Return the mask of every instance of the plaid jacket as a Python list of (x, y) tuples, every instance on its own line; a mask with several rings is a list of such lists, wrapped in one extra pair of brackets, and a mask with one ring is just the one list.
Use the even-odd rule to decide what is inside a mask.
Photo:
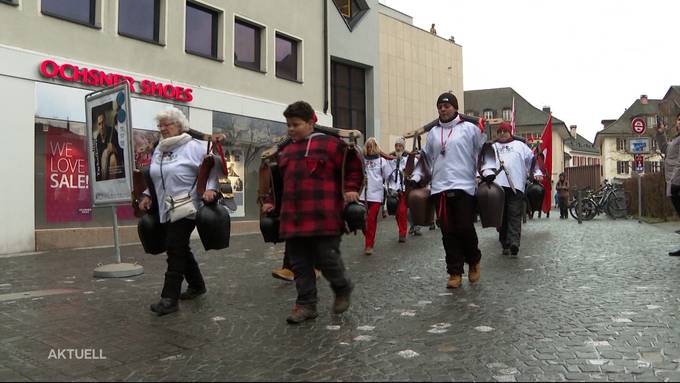
[[(316, 133), (306, 139), (288, 144), (278, 154), (278, 163), (283, 179), (283, 188), (280, 219), (280, 236), (284, 239), (315, 236), (340, 235), (344, 230), (345, 226), (343, 217), (344, 199), (341, 182), (342, 166), (346, 144), (334, 136)], [(359, 192), (363, 182), (363, 177), (361, 160), (350, 152), (345, 171), (345, 192), (351, 191)], [(271, 195), (265, 198), (265, 202), (274, 202)]]

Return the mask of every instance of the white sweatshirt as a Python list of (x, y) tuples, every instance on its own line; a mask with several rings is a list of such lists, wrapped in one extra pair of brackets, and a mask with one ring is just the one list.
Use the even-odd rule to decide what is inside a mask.
[[(150, 167), (150, 174), (157, 195), (160, 223), (170, 222), (164, 201), (166, 196), (183, 196), (190, 192), (196, 209), (202, 205), (202, 197), (197, 194), (195, 182), (201, 164), (206, 152), (206, 144), (192, 138), (192, 140), (175, 148), (164, 156), (157, 146), (154, 151)], [(215, 165), (210, 173), (205, 190), (217, 190), (217, 183), (218, 173), (222, 171)], [(162, 159), (162, 171), (165, 184), (165, 189), (161, 177), (161, 157)], [(151, 196), (148, 188), (143, 194)]]
[[(469, 122), (463, 121), (459, 117), (448, 123), (440, 123), (428, 132), (425, 145), (421, 155), (425, 156), (432, 171), (431, 194), (435, 194), (454, 189), (459, 189), (474, 197), (477, 185), (476, 179), (478, 155), (486, 138), (477, 126)], [(412, 176), (412, 180), (418, 182), (423, 177), (422, 168), (418, 165)]]
[(390, 165), (390, 161), (378, 156), (378, 158), (372, 159), (365, 158), (365, 169), (367, 180), (367, 184), (365, 190), (360, 195), (361, 200), (371, 202), (377, 202), (382, 203), (384, 198), (384, 185), (388, 178), (393, 167)]
[[(499, 158), (503, 163), (506, 170), (509, 174), (515, 189), (524, 192), (526, 180), (534, 156), (530, 148), (525, 144), (517, 139), (506, 143), (496, 142), (492, 145), (498, 154)], [(495, 183), (502, 187), (510, 187), (505, 171), (501, 171), (495, 178)]]
[[(408, 155), (404, 152), (401, 157), (399, 157), (393, 160), (389, 161), (390, 167), (390, 173), (388, 181), (388, 189), (391, 191), (405, 191), (405, 186), (404, 171), (408, 159)], [(398, 170), (396, 169), (398, 164)], [(416, 160), (415, 165), (417, 162), (417, 158)]]

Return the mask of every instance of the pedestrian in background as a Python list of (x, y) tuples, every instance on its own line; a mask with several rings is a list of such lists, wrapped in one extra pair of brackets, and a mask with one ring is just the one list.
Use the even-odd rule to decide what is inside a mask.
[[(346, 274), (340, 251), (341, 234), (344, 230), (343, 210), (346, 203), (357, 202), (363, 178), (360, 158), (354, 155), (348, 156), (345, 164), (346, 144), (338, 138), (330, 135), (314, 132), (316, 116), (312, 106), (302, 100), (288, 106), (284, 112), (291, 142), (279, 151), (276, 159), (283, 179), (279, 235), (285, 242), (295, 280), (297, 292), (296, 302), (291, 313), (286, 319), (289, 324), (297, 324), (317, 317), (317, 291), (314, 267), (318, 267), (329, 282), (335, 296), (332, 312), (339, 314), (349, 309), (352, 284)], [(269, 194), (263, 199), (262, 212), (267, 213), (274, 209), (273, 195)], [(341, 179), (343, 166), (345, 166), (344, 179)]]
[[(485, 136), (480, 127), (462, 120), (458, 112), (458, 101), (452, 93), (446, 92), (439, 96), (436, 103), (439, 116), (438, 124), (429, 131), (421, 155), (431, 166), (431, 197), (437, 207), (437, 214), (439, 218), (443, 244), (446, 255), (446, 267), (449, 277), (446, 288), (457, 288), (461, 286), (465, 262), (469, 265), (468, 278), (471, 284), (480, 279), (480, 268), (481, 252), (478, 246), (478, 238), (474, 227), (477, 161)], [(422, 167), (418, 166), (412, 175), (411, 182), (415, 183), (414, 187), (423, 186), (418, 184), (424, 177)]]
[(385, 185), (390, 176), (392, 169), (390, 161), (382, 157), (380, 148), (375, 138), (371, 137), (366, 140), (364, 151), (366, 183), (364, 191), (361, 195), (361, 199), (365, 202), (368, 212), (366, 226), (363, 232), (365, 237), (365, 255), (369, 255), (373, 254), (373, 250), (377, 228), (377, 219), (384, 201)]
[(564, 173), (560, 173), (558, 181), (556, 185), (558, 204), (560, 211), (560, 219), (568, 219), (568, 212), (569, 190), (570, 186), (568, 181)]
[(390, 154), (396, 158), (390, 161), (391, 170), (388, 182), (388, 195), (397, 195), (397, 210), (395, 216), (397, 222), (399, 234), (399, 242), (402, 243), (406, 240), (408, 226), (407, 208), (405, 190), (405, 186), (404, 171), (406, 166), (407, 158), (409, 153), (405, 151), (405, 138), (399, 137), (395, 143), (395, 151)]
[[(670, 198), (675, 210), (678, 215), (680, 215), (680, 138), (678, 138), (680, 134), (680, 112), (676, 117), (674, 128), (669, 129), (662, 124), (659, 124), (656, 135), (657, 145), (659, 149), (664, 155), (664, 171), (666, 183), (666, 195)], [(680, 256), (680, 249), (669, 252), (669, 256)], [(667, 133), (672, 137), (668, 141)]]
[[(178, 311), (178, 299), (193, 299), (205, 293), (206, 287), (201, 271), (190, 246), (190, 237), (195, 227), (195, 213), (199, 208), (202, 200), (208, 202), (214, 201), (217, 195), (217, 180), (219, 167), (214, 166), (210, 172), (205, 191), (202, 196), (197, 194), (196, 185), (199, 169), (205, 155), (205, 145), (188, 134), (189, 123), (183, 112), (176, 108), (171, 108), (157, 113), (156, 120), (162, 137), (153, 153), (150, 168), (150, 175), (157, 195), (152, 195), (148, 188), (144, 192), (144, 196), (139, 204), (140, 209), (147, 210), (151, 208), (154, 200), (158, 203), (159, 217), (166, 233), (167, 267), (160, 301), (150, 306), (151, 311), (160, 316)], [(186, 279), (188, 286), (187, 290), (181, 294), (181, 284)], [(186, 200), (180, 207), (180, 200)]]

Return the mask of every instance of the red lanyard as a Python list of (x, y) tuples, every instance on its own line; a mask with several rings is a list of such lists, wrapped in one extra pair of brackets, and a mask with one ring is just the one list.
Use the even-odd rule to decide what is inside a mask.
[(446, 139), (446, 142), (444, 139), (443, 130), (444, 128), (440, 126), (440, 138), (441, 148), (440, 152), (442, 156), (445, 155), (446, 145), (453, 132), (454, 127), (451, 127), (451, 129)]

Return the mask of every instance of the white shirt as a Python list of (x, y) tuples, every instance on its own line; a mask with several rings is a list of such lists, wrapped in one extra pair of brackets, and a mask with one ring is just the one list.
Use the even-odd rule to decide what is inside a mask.
[[(198, 174), (199, 168), (206, 153), (205, 143), (193, 139), (188, 142), (175, 148), (164, 157), (158, 147), (154, 150), (150, 167), (150, 175), (153, 182), (157, 196), (160, 222), (163, 223), (169, 221), (168, 213), (164, 202), (166, 196), (180, 196), (191, 193), (193, 203), (197, 210), (202, 204), (202, 197), (197, 194), (195, 182)], [(217, 180), (218, 174), (221, 170), (216, 163), (210, 173), (205, 190), (217, 190)], [(162, 165), (163, 180), (161, 178), (161, 158)], [(149, 189), (143, 193), (150, 195)]]
[[(496, 142), (492, 145), (498, 154), (499, 160), (503, 162), (504, 167), (511, 178), (514, 188), (524, 193), (526, 179), (534, 156), (530, 148), (525, 144), (517, 139), (506, 143)], [(505, 171), (501, 171), (496, 177), (494, 182), (502, 187), (511, 187)]]
[[(392, 191), (404, 191), (405, 189), (404, 169), (405, 169), (408, 158), (407, 152), (403, 152), (401, 156), (393, 160), (389, 161), (390, 167), (390, 175), (388, 181), (388, 189)], [(414, 165), (417, 163), (417, 159), (415, 159)]]
[(367, 180), (366, 189), (361, 193), (360, 198), (364, 201), (382, 203), (384, 198), (384, 185), (388, 178), (393, 167), (390, 165), (390, 161), (378, 156), (377, 158), (371, 159), (365, 158), (365, 169)]
[[(460, 116), (448, 123), (440, 123), (428, 132), (425, 145), (423, 148), (422, 153), (426, 158), (432, 172), (431, 195), (449, 190), (458, 189), (462, 190), (468, 194), (474, 196), (477, 188), (476, 176), (477, 161), (482, 145), (486, 138), (477, 126), (469, 122), (460, 120)], [(418, 165), (411, 178), (418, 183), (422, 177), (422, 167)]]

